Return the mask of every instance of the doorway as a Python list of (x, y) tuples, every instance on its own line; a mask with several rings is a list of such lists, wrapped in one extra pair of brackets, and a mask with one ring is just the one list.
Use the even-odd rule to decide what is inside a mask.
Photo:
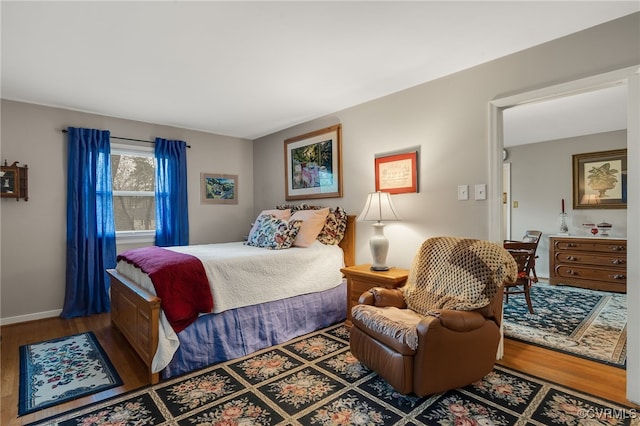
[(614, 224), (611, 235), (625, 238), (627, 229), (626, 209), (573, 209), (573, 187), (572, 156), (576, 154), (627, 148), (626, 83), (613, 86), (519, 105), (504, 109), (503, 116), (504, 142), (506, 157), (503, 167), (503, 183), (508, 201), (503, 210), (503, 235), (511, 235), (512, 239), (520, 239), (527, 230), (540, 230), (544, 236), (538, 249), (537, 276), (549, 278), (548, 236), (559, 233), (560, 213), (566, 209), (570, 236), (586, 236), (588, 231), (581, 224), (607, 222)]
[[(628, 68), (537, 90), (490, 101), (490, 170), (493, 171), (490, 178), (491, 188), (502, 188), (502, 163), (504, 143), (503, 135), (503, 110), (524, 104), (622, 84), (627, 86), (627, 140), (629, 177), (627, 221), (628, 256), (633, 259), (640, 257), (640, 225), (636, 222), (640, 214), (640, 202), (638, 198), (640, 182), (639, 172), (640, 163), (640, 66)], [(627, 374), (627, 398), (637, 404), (640, 400), (640, 383), (637, 379), (640, 375), (640, 286), (629, 286), (627, 291), (628, 305), (628, 339)], [(502, 239), (503, 219), (502, 191), (494, 191), (489, 208), (489, 228), (491, 239), (498, 242)], [(640, 282), (640, 267), (635, 261), (628, 264), (628, 282)], [(636, 218), (635, 222), (629, 218)]]

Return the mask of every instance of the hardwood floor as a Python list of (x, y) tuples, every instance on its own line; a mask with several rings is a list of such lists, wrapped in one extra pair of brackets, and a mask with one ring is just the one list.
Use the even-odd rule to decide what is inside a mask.
[[(67, 320), (54, 318), (4, 326), (0, 328), (1, 338), (0, 378), (1, 394), (1, 410), (0, 425), (22, 425), (136, 389), (147, 384), (146, 368), (135, 352), (128, 346), (123, 337), (111, 324), (109, 313)], [(124, 382), (122, 386), (17, 418), (19, 369), (19, 360), (18, 349), (21, 345), (83, 332), (93, 331), (111, 360)], [(626, 379), (626, 370), (608, 366), (515, 341), (506, 339), (505, 344), (505, 355), (500, 364), (531, 375), (626, 405), (633, 405), (625, 399)]]
[[(134, 351), (130, 347), (118, 330), (111, 326), (110, 313), (66, 320), (59, 318), (53, 318), (4, 326), (0, 329), (2, 342), (0, 363), (1, 405), (0, 425), (23, 425), (107, 398), (139, 388), (147, 384), (147, 369)], [(17, 413), (19, 394), (19, 352), (18, 348), (22, 345), (79, 333), (92, 330), (124, 382), (122, 386), (33, 413), (18, 418)]]

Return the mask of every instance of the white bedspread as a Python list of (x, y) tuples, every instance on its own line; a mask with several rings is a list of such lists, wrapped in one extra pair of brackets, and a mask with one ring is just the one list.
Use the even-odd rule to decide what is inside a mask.
[[(215, 313), (305, 294), (323, 291), (338, 286), (342, 281), (343, 251), (339, 246), (325, 245), (317, 241), (308, 248), (295, 247), (284, 250), (271, 250), (245, 245), (241, 242), (173, 247), (167, 249), (196, 256), (203, 263), (213, 296)], [(169, 363), (179, 345), (179, 339), (162, 312), (161, 314), (159, 337), (159, 346), (152, 364), (152, 372), (159, 372)], [(124, 261), (119, 261), (116, 268), (118, 272), (127, 277), (151, 293), (155, 295), (155, 290), (149, 277), (136, 267)]]

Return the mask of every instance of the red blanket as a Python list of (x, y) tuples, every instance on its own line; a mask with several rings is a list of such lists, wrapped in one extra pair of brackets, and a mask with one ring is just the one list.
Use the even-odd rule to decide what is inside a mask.
[(177, 333), (195, 321), (200, 313), (210, 313), (213, 308), (213, 300), (205, 270), (199, 259), (193, 256), (157, 247), (152, 246), (125, 251), (117, 256), (117, 260), (123, 260), (134, 265), (150, 276), (157, 295), (161, 300), (161, 306), (169, 322)]

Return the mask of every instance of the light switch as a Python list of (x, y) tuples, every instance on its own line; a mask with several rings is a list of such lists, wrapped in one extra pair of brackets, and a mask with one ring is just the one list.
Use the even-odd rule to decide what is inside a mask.
[(459, 185), (458, 188), (458, 200), (468, 200), (469, 198), (468, 189), (468, 185)]
[(475, 187), (475, 200), (485, 200), (487, 199), (486, 188), (486, 184), (476, 184)]

